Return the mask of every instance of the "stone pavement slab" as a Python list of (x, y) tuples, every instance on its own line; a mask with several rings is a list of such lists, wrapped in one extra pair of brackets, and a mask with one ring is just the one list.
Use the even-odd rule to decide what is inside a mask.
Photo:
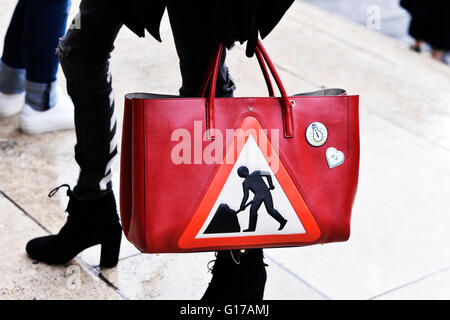
[(405, 299), (405, 298), (413, 300), (442, 300), (444, 296), (447, 299), (450, 289), (450, 273), (448, 267), (441, 270), (437, 270), (435, 273), (429, 274), (408, 283), (402, 285), (401, 287), (395, 288), (389, 291), (374, 297), (374, 299), (394, 300)]
[[(450, 263), (450, 245), (447, 234), (449, 201), (450, 119), (450, 69), (424, 56), (409, 52), (407, 45), (301, 1), (296, 1), (280, 24), (264, 43), (289, 93), (305, 92), (323, 87), (344, 87), (351, 94), (361, 94), (361, 160), (360, 183), (353, 214), (350, 242), (319, 246), (265, 250), (269, 270), (265, 299), (390, 299), (426, 296), (438, 299), (449, 299), (450, 291), (443, 281), (447, 280)], [(35, 264), (24, 255), (25, 243), (33, 237), (57, 232), (64, 222), (67, 198), (62, 191), (50, 200), (46, 196), (51, 189), (63, 183), (75, 184), (78, 169), (73, 158), (74, 132), (70, 131), (29, 137), (17, 131), (17, 116), (0, 120), (0, 197), (0, 241), (7, 244), (1, 248), (11, 257), (8, 262), (0, 260), (0, 269), (8, 271), (7, 276), (0, 275), (1, 298), (20, 299), (46, 298), (95, 299), (199, 299), (211, 277), (205, 265), (215, 256), (211, 253), (176, 255), (143, 255), (124, 239), (119, 265), (116, 269), (102, 270), (98, 268), (98, 246), (87, 250), (66, 266), (57, 267)], [(161, 30), (164, 43), (160, 44), (150, 38), (140, 39), (124, 28), (119, 35), (111, 62), (118, 120), (121, 124), (123, 96), (129, 92), (150, 92), (176, 94), (181, 83), (177, 57), (166, 15)], [(228, 64), (238, 87), (236, 96), (266, 96), (266, 90), (257, 62), (244, 57), (244, 47), (238, 46), (229, 52)], [(0, 0), (0, 30), (5, 30), (14, 6), (14, 1)], [(79, 270), (81, 282), (71, 291), (64, 287), (73, 270)], [(114, 189), (118, 196), (119, 160), (114, 165)], [(80, 0), (75, 0), (70, 15), (74, 16)], [(60, 85), (64, 88), (64, 77), (60, 72)], [(16, 203), (22, 210), (12, 204), (4, 195)]]
[(120, 299), (119, 295), (104, 282), (94, 278), (84, 266), (76, 261), (72, 261), (64, 266), (51, 266), (41, 263), (35, 263), (27, 257), (24, 249), (28, 238), (42, 235), (43, 229), (21, 211), (0, 192), (0, 237), (3, 244), (0, 248), (0, 300), (31, 299), (61, 300), (68, 299)]

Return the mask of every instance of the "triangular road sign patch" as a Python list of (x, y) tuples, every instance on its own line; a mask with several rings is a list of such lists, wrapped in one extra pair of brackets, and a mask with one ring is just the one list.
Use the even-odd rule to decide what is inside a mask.
[(179, 246), (184, 249), (216, 247), (232, 248), (250, 246), (304, 243), (315, 241), (320, 237), (321, 232), (310, 211), (278, 156), (276, 150), (269, 140), (265, 131), (255, 117), (247, 117), (243, 121), (226, 153), (224, 159), (186, 229), (179, 240)]

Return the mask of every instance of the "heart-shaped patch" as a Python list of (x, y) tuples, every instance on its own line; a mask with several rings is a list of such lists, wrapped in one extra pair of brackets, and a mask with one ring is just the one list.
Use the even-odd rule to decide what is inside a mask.
[(338, 166), (344, 163), (345, 158), (344, 153), (340, 151), (333, 147), (331, 147), (327, 149), (326, 154), (326, 158), (330, 169)]

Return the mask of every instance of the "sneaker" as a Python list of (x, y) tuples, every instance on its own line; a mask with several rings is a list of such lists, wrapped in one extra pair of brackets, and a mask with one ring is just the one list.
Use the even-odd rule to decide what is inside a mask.
[(217, 252), (215, 262), (212, 271), (213, 276), (209, 285), (201, 300), (205, 302), (212, 302), (232, 300), (247, 301), (251, 300), (256, 301), (260, 301), (263, 299), (266, 280), (267, 279), (266, 266), (263, 260), (263, 253), (262, 249), (249, 249), (243, 253), (238, 250), (226, 251), (221, 251)]
[(25, 97), (25, 93), (13, 94), (7, 94), (0, 92), (0, 117), (7, 117), (12, 116), (20, 112), (22, 109), (24, 105)]
[(68, 96), (61, 94), (56, 105), (53, 107), (45, 111), (40, 111), (33, 109), (29, 104), (25, 104), (19, 117), (19, 126), (22, 132), (30, 135), (48, 132), (72, 129), (74, 128), (74, 106), (72, 100)]

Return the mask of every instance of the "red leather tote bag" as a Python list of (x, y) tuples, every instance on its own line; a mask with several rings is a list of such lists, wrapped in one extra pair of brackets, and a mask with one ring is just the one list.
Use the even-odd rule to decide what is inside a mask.
[[(218, 48), (202, 87), (202, 97), (196, 98), (140, 93), (128, 94), (125, 99), (121, 160), (120, 208), (123, 229), (126, 236), (137, 248), (146, 253), (168, 253), (268, 247), (301, 246), (348, 240), (350, 233), (351, 211), (357, 188), (359, 164), (359, 139), (358, 96), (348, 95), (342, 89), (328, 89), (315, 92), (288, 96), (278, 75), (263, 46), (259, 41), (256, 54), (268, 86), (270, 97), (228, 98), (215, 98), (214, 95), (222, 47)], [(277, 85), (282, 97), (274, 96), (268, 68)]]

